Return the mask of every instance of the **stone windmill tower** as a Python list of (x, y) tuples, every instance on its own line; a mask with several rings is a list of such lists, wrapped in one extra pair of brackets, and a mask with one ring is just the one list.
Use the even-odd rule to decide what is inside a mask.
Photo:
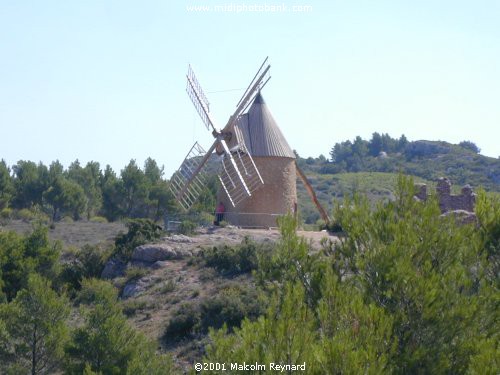
[(223, 202), (226, 209), (225, 219), (232, 224), (244, 227), (276, 227), (276, 217), (295, 211), (297, 202), (296, 185), (297, 174), (301, 177), (309, 193), (324, 219), (328, 221), (327, 215), (319, 204), (309, 183), (295, 162), (295, 156), (274, 119), (261, 94), (262, 89), (270, 79), (269, 73), (270, 65), (266, 65), (266, 58), (238, 103), (235, 111), (230, 117), (225, 127), (218, 131), (210, 114), (208, 101), (190, 66), (187, 76), (187, 91), (192, 101), (207, 129), (211, 130), (215, 140), (207, 152), (196, 141), (178, 170), (172, 175), (170, 187), (182, 207), (187, 210), (191, 207), (205, 187), (206, 175), (205, 169), (208, 160), (214, 152), (219, 155), (220, 163), (218, 178), (221, 186), (218, 193), (218, 201)]
[(240, 226), (255, 227), (271, 227), (276, 226), (276, 217), (294, 211), (297, 202), (296, 185), (296, 172), (295, 155), (283, 135), (259, 91), (249, 109), (246, 113), (240, 116), (238, 123), (223, 130), (235, 135), (229, 143), (229, 147), (233, 148), (239, 143), (244, 143), (251, 154), (257, 168), (265, 183), (248, 198), (235, 207), (231, 205), (228, 197), (222, 189), (218, 195), (218, 199), (223, 202), (227, 209), (226, 218), (230, 222)]

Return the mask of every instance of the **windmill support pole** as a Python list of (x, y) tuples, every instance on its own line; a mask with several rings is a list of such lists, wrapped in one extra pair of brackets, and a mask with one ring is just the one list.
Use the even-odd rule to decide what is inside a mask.
[(218, 142), (219, 141), (215, 141), (206, 153), (201, 162), (193, 172), (184, 186), (181, 191), (177, 194), (176, 199), (179, 200), (181, 199), (191, 184), (194, 179), (198, 174), (200, 172), (204, 165), (210, 157), (216, 146)]
[(299, 167), (297, 163), (298, 162), (295, 162), (297, 171), (299, 176), (301, 179), (311, 199), (316, 206), (323, 220), (328, 224), (329, 224), (331, 220), (324, 209), (319, 202), (312, 186), (305, 175)]

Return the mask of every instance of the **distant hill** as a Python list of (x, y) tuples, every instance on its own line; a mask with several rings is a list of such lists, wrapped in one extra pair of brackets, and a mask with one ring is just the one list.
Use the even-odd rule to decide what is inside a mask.
[[(416, 182), (426, 182), (432, 187), (439, 177), (447, 177), (451, 180), (455, 190), (459, 190), (463, 185), (468, 184), (475, 189), (482, 187), (487, 191), (500, 192), (500, 160), (478, 154), (479, 149), (472, 143), (466, 141), (458, 145), (440, 141), (428, 141), (424, 140), (411, 142), (392, 139), (394, 146), (381, 146), (379, 150), (370, 147), (373, 140), (367, 142), (358, 137), (353, 142), (347, 141), (335, 145), (328, 160), (323, 156), (316, 158), (298, 158), (298, 164), (308, 177), (316, 191), (319, 199), (325, 206), (332, 208), (332, 200), (342, 200), (344, 195), (357, 191), (367, 195), (371, 202), (381, 199), (391, 197), (399, 172), (413, 176)], [(319, 217), (302, 184), (298, 182), (299, 207), (305, 223), (314, 223)]]

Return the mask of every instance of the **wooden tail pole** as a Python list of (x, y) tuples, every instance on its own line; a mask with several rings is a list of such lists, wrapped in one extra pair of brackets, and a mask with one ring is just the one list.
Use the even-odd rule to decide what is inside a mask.
[(313, 188), (307, 179), (307, 178), (298, 165), (296, 161), (295, 163), (297, 172), (305, 186), (308, 193), (313, 202), (316, 206), (323, 220), (328, 224), (332, 221), (331, 220), (324, 209), (319, 202), (317, 198)]

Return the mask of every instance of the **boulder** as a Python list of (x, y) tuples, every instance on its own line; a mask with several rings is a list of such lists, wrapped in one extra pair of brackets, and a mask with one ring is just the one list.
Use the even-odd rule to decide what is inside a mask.
[(173, 248), (172, 246), (165, 244), (147, 244), (135, 248), (132, 254), (132, 261), (152, 263), (159, 261), (181, 259), (191, 255), (190, 251), (180, 248)]
[(194, 242), (193, 239), (185, 235), (181, 234), (175, 234), (171, 236), (169, 236), (164, 238), (164, 240), (176, 243), (192, 243)]
[(159, 269), (167, 267), (167, 266), (169, 262), (167, 261), (157, 261), (150, 266), (154, 269)]
[(126, 270), (127, 264), (121, 260), (116, 258), (112, 258), (107, 261), (103, 270), (101, 274), (101, 278), (106, 279), (113, 279), (124, 275)]
[(126, 299), (127, 298), (135, 296), (145, 291), (146, 287), (146, 283), (142, 282), (140, 281), (142, 280), (135, 280), (126, 284), (122, 292), (122, 298)]

